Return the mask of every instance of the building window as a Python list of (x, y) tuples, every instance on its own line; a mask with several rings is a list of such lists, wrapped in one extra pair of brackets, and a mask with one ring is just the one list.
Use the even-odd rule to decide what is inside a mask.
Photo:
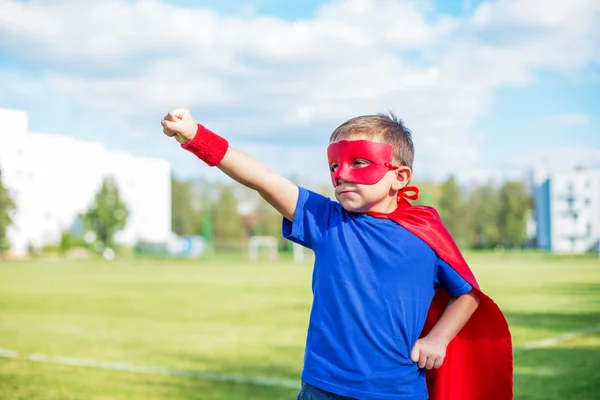
[(575, 199), (574, 198), (572, 193), (569, 193), (565, 198), (567, 205), (569, 209), (573, 208), (573, 204)]

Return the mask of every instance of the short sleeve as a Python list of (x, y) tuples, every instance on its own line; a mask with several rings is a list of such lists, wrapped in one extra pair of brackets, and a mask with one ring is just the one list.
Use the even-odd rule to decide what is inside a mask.
[(308, 248), (313, 249), (317, 246), (319, 242), (330, 223), (332, 215), (336, 213), (338, 203), (334, 202), (330, 199), (324, 196), (301, 187), (299, 187), (299, 193), (293, 221), (289, 221), (284, 217), (282, 225), (282, 233), (284, 238), (300, 244)]
[(466, 294), (472, 290), (472, 286), (463, 278), (447, 263), (438, 257), (436, 276), (436, 286), (440, 286), (447, 290), (451, 296), (457, 297)]

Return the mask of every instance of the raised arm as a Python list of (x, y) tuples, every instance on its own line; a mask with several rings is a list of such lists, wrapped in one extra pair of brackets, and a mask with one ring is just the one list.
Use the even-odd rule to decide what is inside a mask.
[(198, 125), (187, 109), (177, 109), (166, 115), (161, 123), (163, 127), (163, 132), (168, 136), (173, 137), (185, 148), (191, 151), (208, 164), (214, 165), (234, 180), (256, 191), (270, 204), (288, 220), (293, 221), (294, 213), (298, 197), (298, 187), (286, 178), (272, 171), (262, 161), (229, 146), (226, 140)]
[(269, 170), (266, 165), (259, 160), (249, 155), (230, 147), (229, 147), (223, 159), (217, 166), (217, 167), (227, 175), (238, 182), (250, 188), (255, 190), (270, 204), (288, 220), (293, 221), (299, 191), (296, 185), (282, 176)]

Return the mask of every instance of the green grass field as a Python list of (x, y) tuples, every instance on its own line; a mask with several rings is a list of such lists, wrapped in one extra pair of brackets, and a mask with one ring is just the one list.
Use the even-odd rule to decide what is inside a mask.
[[(297, 381), (301, 369), (306, 328), (311, 299), (311, 264), (296, 265), (290, 261), (250, 263), (245, 260), (219, 257), (211, 261), (144, 260), (105, 262), (62, 261), (0, 262), (0, 349), (18, 352), (20, 358), (0, 357), (0, 399), (126, 399), (147, 400), (170, 399), (257, 399), (265, 400), (294, 399), (298, 390), (288, 387), (221, 381), (207, 378), (138, 373), (32, 361), (26, 358), (30, 354), (87, 359), (106, 362), (124, 362), (149, 367), (165, 367), (169, 369), (278, 379), (284, 382)], [(512, 329), (515, 347), (574, 331), (600, 327), (600, 258), (554, 257), (538, 254), (466, 254), (485, 293), (492, 296), (505, 312)], [(590, 333), (542, 348), (516, 352), (515, 358), (515, 394), (519, 400), (600, 400), (600, 331)]]

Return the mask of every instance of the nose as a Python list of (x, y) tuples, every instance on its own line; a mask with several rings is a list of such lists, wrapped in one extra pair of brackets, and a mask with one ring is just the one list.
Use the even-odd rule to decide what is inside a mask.
[(337, 177), (339, 178), (335, 178), (335, 186), (337, 186), (344, 183), (348, 183), (350, 182), (342, 178)]
[(331, 177), (334, 188), (341, 184), (350, 182), (350, 181), (346, 179), (344, 179), (349, 177), (348, 171), (347, 167), (346, 169), (343, 163), (335, 169), (335, 171), (331, 171)]
[(334, 182), (334, 187), (346, 182), (348, 182), (348, 181), (342, 178), (343, 174), (343, 165), (340, 165), (332, 174), (332, 175)]

